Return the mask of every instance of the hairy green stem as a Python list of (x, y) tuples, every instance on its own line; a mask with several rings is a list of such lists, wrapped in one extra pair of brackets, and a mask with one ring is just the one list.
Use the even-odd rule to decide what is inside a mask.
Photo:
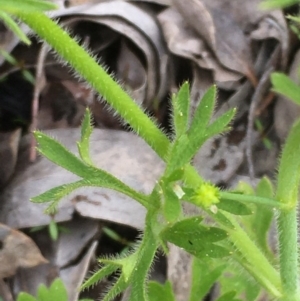
[(221, 199), (234, 200), (247, 203), (253, 203), (257, 204), (266, 205), (273, 208), (278, 208), (282, 207), (282, 203), (279, 202), (269, 198), (252, 195), (248, 195), (235, 193), (225, 192), (221, 191), (220, 193), (220, 197)]
[(282, 301), (300, 301), (300, 295), (298, 275), (298, 251), (297, 240), (298, 236), (297, 231), (297, 212), (296, 208), (291, 210), (282, 210), (279, 214), (277, 221), (278, 225), (279, 238), (280, 268), (280, 272), (283, 290), (283, 294)]
[[(170, 143), (168, 138), (131, 98), (119, 85), (115, 83), (112, 77), (108, 75), (104, 69), (92, 58), (64, 31), (56, 24), (45, 15), (41, 13), (25, 13), (19, 12), (17, 16), (30, 27), (44, 40), (53, 47), (56, 52), (66, 61), (86, 80), (97, 90), (118, 113), (124, 120), (130, 124), (134, 131), (138, 133), (157, 153), (161, 158), (165, 159)], [(281, 295), (273, 286), (281, 286), (275, 271), (258, 249), (248, 237), (244, 230), (238, 224), (235, 230), (228, 231), (230, 238), (241, 253), (246, 252), (248, 261), (257, 268), (253, 271), (255, 278), (262, 279), (261, 284), (271, 293), (275, 296)], [(202, 181), (195, 169), (191, 166), (187, 166), (185, 172), (185, 180), (188, 185), (197, 185)], [(265, 280), (271, 281), (274, 285), (268, 284)]]
[(293, 126), (286, 140), (279, 166), (278, 181), (277, 185), (276, 198), (283, 206), (279, 213), (277, 224), (279, 236), (279, 248), (280, 270), (283, 292), (283, 296), (282, 301), (300, 301), (300, 293), (298, 273), (298, 258), (299, 254), (298, 249), (298, 240), (297, 233), (298, 229), (297, 224), (297, 212), (298, 194), (300, 178), (300, 144), (299, 140), (300, 132), (300, 119)]
[(103, 96), (106, 100), (131, 127), (137, 133), (157, 152), (159, 156), (163, 157), (169, 146), (169, 141), (165, 134), (158, 128), (154, 121), (149, 118), (143, 111), (121, 87), (115, 83), (114, 79), (82, 48), (63, 30), (43, 13), (36, 12), (32, 13), (25, 13), (19, 12), (18, 17), (25, 23), (34, 30), (35, 33), (50, 45), (51, 45), (63, 60), (68, 62), (87, 82), (91, 84), (93, 88)]
[(226, 217), (232, 224), (235, 229), (229, 228), (226, 229), (230, 236), (231, 240), (242, 254), (247, 263), (246, 269), (253, 275), (255, 279), (259, 281), (273, 296), (278, 298), (282, 296), (281, 289), (281, 282), (279, 273), (275, 269), (270, 263), (267, 259), (241, 227), (237, 221), (229, 214), (223, 213)]

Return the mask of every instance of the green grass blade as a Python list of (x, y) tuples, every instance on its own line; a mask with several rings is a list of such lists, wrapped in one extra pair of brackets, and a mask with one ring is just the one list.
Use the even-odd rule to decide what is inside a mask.
[(90, 155), (89, 144), (91, 135), (93, 130), (91, 113), (89, 109), (87, 108), (85, 113), (84, 116), (81, 127), (81, 139), (77, 144), (78, 150), (81, 158), (85, 163), (89, 165), (93, 165)]
[(300, 86), (299, 86), (294, 82), (286, 75), (281, 73), (276, 73), (276, 72), (271, 74), (271, 80), (273, 87), (273, 91), (282, 95), (288, 98), (297, 104), (300, 105)]
[(5, 11), (0, 8), (0, 18), (9, 29), (23, 42), (28, 45), (32, 44), (31, 43), (31, 42), (18, 25)]

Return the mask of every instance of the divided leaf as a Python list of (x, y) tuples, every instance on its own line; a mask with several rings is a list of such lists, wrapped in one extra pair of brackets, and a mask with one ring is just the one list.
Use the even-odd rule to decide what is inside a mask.
[(98, 175), (95, 173), (96, 169), (87, 165), (83, 162), (77, 157), (73, 154), (55, 139), (50, 137), (43, 133), (38, 131), (34, 133), (34, 134), (38, 144), (38, 151), (44, 156), (54, 163), (75, 174), (83, 178), (93, 178)]
[(91, 276), (81, 285), (80, 289), (81, 291), (91, 287), (100, 282), (101, 280), (115, 272), (118, 268), (118, 266), (112, 265), (111, 264), (103, 267), (102, 267)]
[(39, 195), (32, 198), (31, 201), (35, 203), (39, 203), (52, 202), (50, 206), (46, 211), (51, 212), (55, 211), (59, 201), (61, 199), (75, 190), (82, 187), (102, 187), (112, 189), (120, 192), (136, 200), (140, 203), (147, 208), (149, 204), (148, 201), (147, 196), (140, 193), (132, 189), (128, 186), (116, 178), (109, 174), (99, 169), (99, 176), (91, 179), (85, 179), (75, 182), (55, 187)]
[(198, 139), (203, 136), (210, 121), (215, 107), (217, 90), (216, 85), (212, 85), (206, 92), (202, 98), (195, 112), (190, 128), (188, 132), (188, 135), (191, 140), (194, 139)]
[(223, 230), (219, 228), (213, 227), (206, 227), (200, 224), (203, 219), (198, 216), (196, 217), (189, 218), (180, 221), (171, 226), (166, 227), (161, 234), (162, 239), (170, 242), (184, 249), (188, 252), (198, 257), (206, 256), (213, 257), (219, 257), (228, 256), (229, 252), (224, 248), (220, 246), (214, 244), (214, 243), (227, 238), (227, 233)]
[(165, 184), (160, 186), (163, 192), (163, 210), (165, 219), (169, 222), (175, 222), (181, 214), (182, 213), (182, 209), (180, 200), (173, 190), (170, 184)]
[(209, 125), (213, 112), (215, 104), (216, 92), (216, 86), (212, 86), (205, 94), (196, 110), (195, 114), (190, 127), (186, 134), (182, 132), (180, 136), (176, 138), (172, 145), (168, 160), (168, 173), (172, 173), (175, 170), (183, 167), (190, 162), (193, 157), (204, 143), (205, 141), (214, 136), (229, 130), (229, 126), (228, 126), (235, 114), (235, 109), (230, 110), (219, 117), (211, 124)]
[(172, 99), (173, 109), (173, 120), (175, 132), (175, 134), (177, 138), (184, 134), (187, 131), (188, 127), (189, 120), (190, 98), (189, 86), (188, 82), (185, 82), (181, 87), (177, 94), (178, 95), (173, 95)]
[(174, 173), (174, 171), (179, 169), (186, 165), (192, 158), (195, 153), (194, 149), (190, 140), (187, 135), (188, 134), (183, 134), (177, 139), (176, 139), (171, 148), (171, 151), (169, 157), (167, 161), (167, 176), (168, 176), (173, 173)]
[(217, 266), (211, 264), (209, 257), (204, 259), (193, 258), (192, 267), (192, 280), (191, 291), (189, 301), (197, 301), (201, 300), (208, 294), (210, 290), (221, 275), (226, 267), (226, 264), (217, 265)]
[(251, 209), (246, 205), (238, 201), (234, 200), (225, 199), (221, 199), (221, 200), (217, 205), (218, 208), (222, 210), (226, 211), (235, 215), (250, 215), (253, 213)]
[(216, 120), (207, 127), (206, 132), (207, 138), (205, 139), (208, 139), (214, 136), (225, 132), (230, 130), (230, 126), (229, 125), (230, 123), (233, 119), (235, 115), (236, 111), (235, 107), (234, 109), (229, 110), (216, 119)]
[(150, 281), (149, 284), (148, 289), (149, 301), (155, 301), (159, 300), (168, 301), (176, 301), (175, 298), (172, 288), (171, 283), (168, 281), (167, 281), (163, 284), (153, 281)]
[(153, 262), (156, 252), (158, 244), (153, 234), (151, 229), (150, 222), (151, 215), (147, 214), (146, 226), (142, 242), (140, 247), (135, 265), (134, 271), (132, 275), (131, 280), (132, 285), (130, 294), (129, 301), (135, 301), (148, 300), (148, 293), (147, 282), (149, 271)]

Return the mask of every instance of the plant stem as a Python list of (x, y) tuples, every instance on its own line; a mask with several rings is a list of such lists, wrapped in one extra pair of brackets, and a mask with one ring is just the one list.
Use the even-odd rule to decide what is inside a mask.
[(96, 61), (82, 48), (61, 28), (44, 14), (39, 12), (29, 13), (18, 12), (17, 16), (30, 27), (32, 28), (35, 33), (53, 47), (54, 49), (64, 61), (67, 61), (96, 91), (100, 93), (125, 121), (129, 123), (133, 130), (143, 138), (157, 153), (161, 158), (165, 155), (169, 145), (169, 140), (163, 132), (158, 127), (152, 119), (147, 116), (139, 106), (132, 99)]
[(280, 269), (281, 279), (282, 283), (283, 293), (282, 301), (300, 301), (300, 294), (298, 280), (298, 264), (297, 227), (297, 212), (296, 208), (289, 210), (281, 210), (277, 219), (279, 236)]
[(278, 208), (282, 207), (282, 203), (279, 202), (269, 198), (252, 195), (248, 195), (236, 193), (225, 192), (221, 191), (220, 194), (221, 199), (234, 200), (243, 202), (248, 203), (252, 203), (270, 206), (270, 207), (274, 208)]
[[(157, 153), (163, 160), (166, 157), (170, 143), (168, 138), (131, 98), (113, 79), (98, 63), (83, 49), (64, 31), (54, 22), (45, 15), (37, 12), (31, 13), (18, 12), (17, 16), (29, 26), (43, 39), (66, 61), (86, 80), (92, 85), (94, 89), (104, 96), (107, 101), (125, 121), (129, 123), (133, 130), (141, 136)], [(254, 277), (260, 279), (260, 283), (271, 293), (276, 297), (281, 295), (278, 290), (280, 287), (280, 280), (276, 272), (256, 246), (249, 238), (244, 230), (237, 224), (234, 230), (229, 230), (229, 237), (238, 249), (247, 256), (248, 262), (252, 265)], [(185, 171), (185, 180), (188, 185), (195, 185), (201, 183), (202, 179), (193, 167), (189, 165)], [(226, 228), (223, 222), (219, 221)], [(233, 222), (233, 217), (229, 219)]]
[(279, 236), (279, 248), (280, 270), (283, 292), (283, 296), (282, 301), (300, 301), (300, 293), (298, 273), (298, 242), (297, 233), (298, 229), (297, 224), (297, 212), (298, 194), (300, 178), (300, 145), (299, 141), (300, 131), (300, 120), (298, 120), (291, 129), (282, 152), (279, 168), (277, 183), (276, 199), (283, 204), (277, 219), (277, 224)]
[(230, 239), (234, 244), (237, 247), (238, 251), (242, 253), (243, 257), (248, 264), (245, 267), (253, 276), (256, 280), (264, 286), (269, 293), (278, 298), (282, 296), (281, 289), (281, 283), (279, 274), (255, 244), (241, 227), (237, 221), (230, 214), (223, 212), (224, 216), (231, 222), (234, 227), (234, 229), (226, 227), (226, 231), (229, 233)]

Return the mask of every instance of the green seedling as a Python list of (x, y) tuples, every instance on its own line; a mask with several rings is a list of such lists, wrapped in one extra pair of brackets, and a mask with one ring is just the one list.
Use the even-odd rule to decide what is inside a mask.
[[(107, 291), (102, 300), (109, 301), (130, 287), (129, 301), (160, 300), (175, 300), (171, 284), (167, 282), (163, 285), (148, 281), (148, 275), (158, 248), (168, 253), (168, 241), (184, 249), (193, 256), (192, 277), (192, 287), (187, 300), (194, 301), (205, 296), (217, 280), (220, 284), (220, 292), (219, 301), (259, 300), (264, 294), (268, 294), (269, 300), (292, 301), (300, 301), (298, 266), (297, 223), (296, 214), (300, 174), (300, 144), (298, 138), (300, 134), (300, 121), (294, 125), (284, 147), (280, 161), (277, 182), (275, 188), (268, 179), (262, 178), (255, 190), (240, 184), (239, 189), (232, 191), (221, 190), (203, 179), (191, 165), (191, 160), (200, 147), (210, 138), (230, 130), (230, 125), (236, 110), (231, 110), (216, 119), (212, 120), (216, 96), (216, 86), (210, 87), (197, 108), (193, 120), (189, 120), (189, 84), (184, 83), (178, 93), (172, 97), (173, 115), (172, 125), (174, 130), (172, 141), (157, 125), (131, 98), (101, 66), (63, 30), (43, 13), (18, 9), (10, 10), (4, 7), (2, 11), (26, 23), (37, 35), (51, 46), (63, 60), (67, 62), (84, 79), (105, 98), (107, 102), (137, 134), (141, 136), (149, 145), (166, 162), (166, 167), (149, 196), (138, 192), (107, 172), (95, 167), (89, 153), (89, 140), (92, 130), (90, 113), (87, 109), (82, 126), (81, 139), (78, 143), (78, 155), (72, 154), (56, 140), (40, 132), (35, 133), (40, 153), (50, 160), (80, 177), (79, 181), (54, 188), (31, 200), (37, 203), (48, 203), (47, 213), (53, 214), (57, 211), (60, 199), (80, 187), (97, 186), (113, 189), (130, 197), (145, 207), (147, 211), (143, 235), (127, 253), (106, 258), (99, 258), (100, 269), (87, 279), (81, 288), (86, 289), (117, 271), (119, 276)], [(268, 233), (275, 210), (277, 217), (276, 221), (278, 228), (279, 254), (274, 253), (268, 242)], [(288, 94), (296, 101), (298, 88), (286, 80), (285, 84), (275, 86), (275, 90), (281, 93)], [(202, 215), (186, 216), (182, 206), (184, 202), (189, 202), (200, 208)], [(62, 290), (61, 297), (54, 300), (66, 300)], [(215, 222), (213, 226), (207, 222), (207, 217)]]
[(60, 233), (66, 233), (70, 231), (65, 227), (59, 225), (53, 220), (51, 220), (51, 221), (48, 225), (44, 226), (40, 226), (34, 227), (30, 229), (30, 232), (35, 232), (40, 231), (46, 228), (48, 229), (48, 231), (50, 238), (54, 241), (56, 241), (58, 238)]

